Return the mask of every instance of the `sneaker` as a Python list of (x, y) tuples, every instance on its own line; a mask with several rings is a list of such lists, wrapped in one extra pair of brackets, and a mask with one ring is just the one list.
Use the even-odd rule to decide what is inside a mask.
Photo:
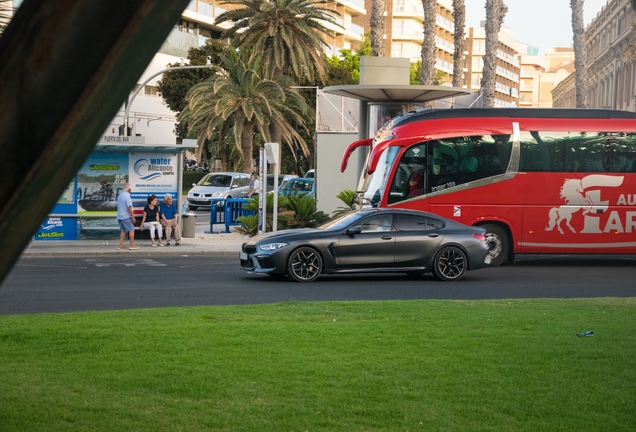
[(179, 246), (180, 245), (178, 241), (177, 243), (176, 241), (175, 246)]
[(170, 243), (168, 242), (167, 241), (166, 246), (170, 246)]

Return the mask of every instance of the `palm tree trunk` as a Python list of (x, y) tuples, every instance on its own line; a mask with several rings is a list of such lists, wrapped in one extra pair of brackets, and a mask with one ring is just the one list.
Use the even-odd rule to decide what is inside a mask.
[[(422, 0), (424, 15), (424, 35), (421, 54), (422, 60), (422, 65), (420, 77), (420, 85), (437, 85), (435, 67), (437, 56), (435, 44), (436, 28), (436, 12), (437, 0)], [(424, 104), (428, 108), (434, 108), (434, 102), (428, 102)]]
[(252, 173), (253, 169), (252, 153), (253, 143), (253, 134), (254, 124), (250, 122), (245, 122), (243, 126), (241, 137), (241, 141), (244, 165), (243, 172), (248, 174)]
[(587, 91), (587, 75), (586, 62), (585, 35), (583, 15), (583, 10), (584, 0), (571, 0), (573, 38), (573, 42), (575, 58), (575, 75), (576, 97), (576, 108), (588, 108)]
[(464, 84), (463, 70), (464, 66), (465, 37), (465, 21), (466, 13), (464, 0), (452, 0), (453, 10), (453, 16), (455, 28), (454, 33), (454, 55), (453, 76), (452, 87), (462, 87)]
[(484, 107), (495, 107), (495, 94), (496, 72), (497, 61), (496, 52), (499, 44), (498, 35), (506, 13), (509, 10), (502, 0), (486, 0), (486, 20), (485, 35), (486, 39), (482, 82), (481, 83)]
[(372, 0), (372, 7), (370, 24), (371, 30), (371, 34), (372, 56), (385, 57), (385, 42), (384, 38), (385, 32), (385, 20), (384, 16), (385, 8), (385, 4), (384, 0)]

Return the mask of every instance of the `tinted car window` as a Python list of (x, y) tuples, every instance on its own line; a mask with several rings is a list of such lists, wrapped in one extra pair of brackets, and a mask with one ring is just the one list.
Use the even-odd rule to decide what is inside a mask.
[(432, 230), (438, 229), (442, 229), (444, 227), (444, 223), (440, 220), (432, 218), (426, 218), (427, 224), (427, 229)]
[(392, 215), (388, 214), (383, 214), (381, 215), (376, 215), (363, 220), (363, 221), (356, 225), (360, 227), (362, 233), (382, 232), (386, 232), (391, 231), (392, 227)]
[(333, 219), (317, 227), (316, 229), (325, 230), (336, 230), (344, 228), (365, 216), (365, 213), (348, 213)]
[(426, 218), (422, 216), (400, 214), (398, 219), (400, 231), (421, 231), (427, 229)]
[(311, 192), (313, 185), (313, 181), (305, 180), (291, 180), (286, 183), (284, 189), (288, 191)]

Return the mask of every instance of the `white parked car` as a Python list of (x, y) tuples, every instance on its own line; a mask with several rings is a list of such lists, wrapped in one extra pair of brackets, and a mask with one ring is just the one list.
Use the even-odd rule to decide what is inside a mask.
[(196, 210), (200, 207), (205, 207), (210, 208), (212, 199), (246, 198), (249, 192), (250, 176), (247, 174), (230, 172), (228, 173), (211, 173), (202, 178), (197, 184), (193, 184), (193, 188), (189, 191), (187, 196), (188, 206), (191, 210)]

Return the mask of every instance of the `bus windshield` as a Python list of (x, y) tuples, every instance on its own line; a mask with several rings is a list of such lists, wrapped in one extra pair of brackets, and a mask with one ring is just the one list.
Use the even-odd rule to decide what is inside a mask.
[(361, 205), (368, 205), (377, 206), (380, 202), (387, 184), (393, 165), (401, 147), (395, 146), (389, 147), (382, 153), (378, 162), (376, 170), (373, 174), (366, 174), (362, 179), (358, 191), (362, 193), (356, 194), (356, 204)]

